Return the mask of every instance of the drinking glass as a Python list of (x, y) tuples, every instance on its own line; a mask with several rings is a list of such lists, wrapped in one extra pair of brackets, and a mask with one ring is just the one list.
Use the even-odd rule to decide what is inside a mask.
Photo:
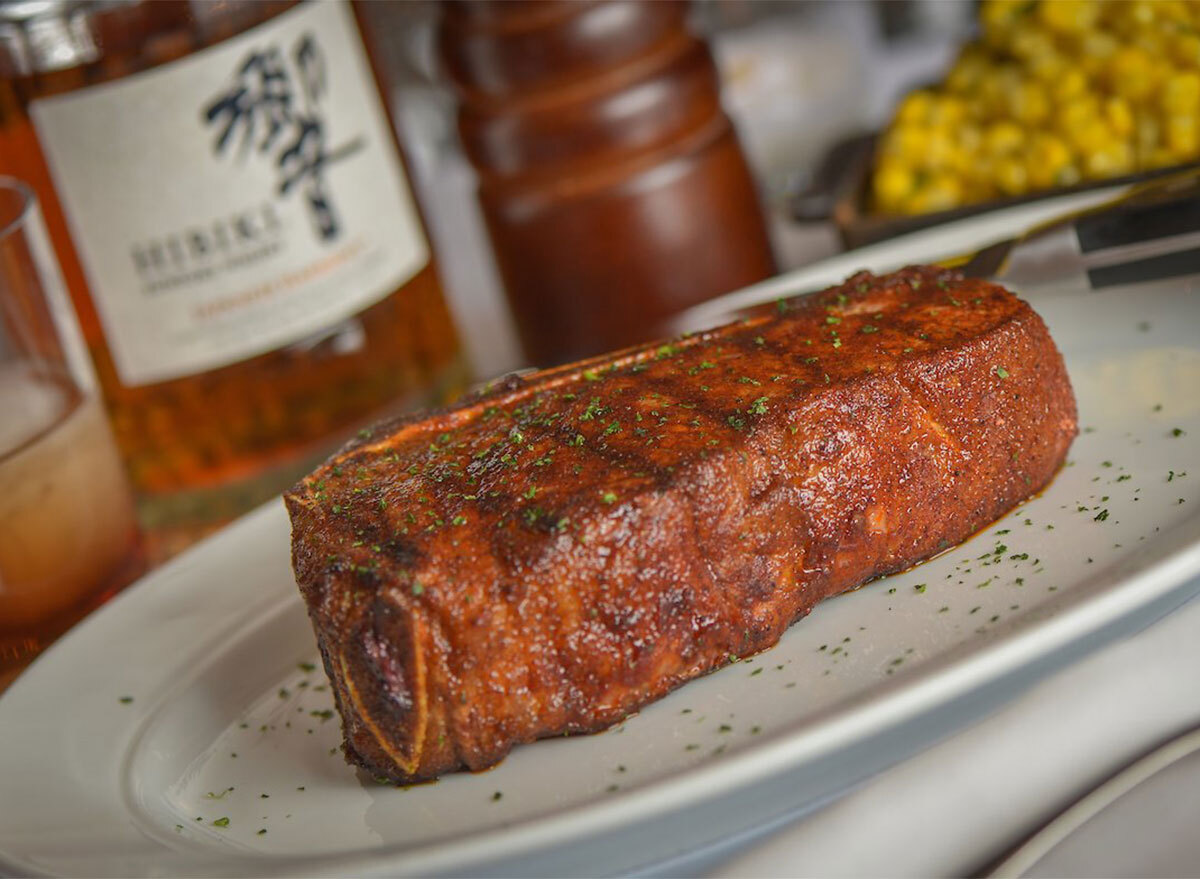
[(142, 572), (141, 540), (131, 493), (98, 392), (88, 354), (47, 239), (36, 197), (24, 183), (0, 176), (0, 690), (51, 641)]

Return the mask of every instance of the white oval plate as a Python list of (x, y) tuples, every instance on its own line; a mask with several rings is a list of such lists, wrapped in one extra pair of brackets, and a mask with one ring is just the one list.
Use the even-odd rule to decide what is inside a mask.
[(1200, 809), (1200, 730), (1191, 730), (1152, 751), (1082, 798), (1026, 842), (989, 875), (1002, 879), (1017, 877), (1176, 877), (1197, 875), (1200, 870), (1200, 840), (1195, 833), (1195, 817)]
[[(1160, 283), (1154, 290), (1057, 293), (1033, 300), (1067, 358), (1084, 426), (1066, 467), (1047, 491), (960, 547), (917, 568), (823, 604), (770, 651), (693, 682), (612, 730), (593, 736), (543, 741), (517, 750), (498, 769), (406, 789), (378, 786), (347, 768), (337, 750), (339, 733), (305, 614), (289, 569), (289, 527), (281, 504), (272, 503), (156, 571), (87, 620), (35, 663), (0, 700), (0, 868), (15, 872), (95, 875), (490, 872), (547, 851), (537, 870), (595, 875), (667, 856), (721, 832), (713, 817), (732, 796), (742, 809), (726, 829), (749, 826), (780, 804), (765, 792), (782, 777), (854, 748), (1102, 629), (1180, 588), (1200, 567), (1200, 300), (1193, 280)], [(931, 238), (925, 252), (904, 242), (870, 252), (875, 265), (939, 255)], [(818, 266), (772, 283), (766, 297), (807, 286), (828, 268)], [(829, 778), (788, 792), (794, 804), (828, 790)], [(680, 815), (711, 805), (704, 826)]]

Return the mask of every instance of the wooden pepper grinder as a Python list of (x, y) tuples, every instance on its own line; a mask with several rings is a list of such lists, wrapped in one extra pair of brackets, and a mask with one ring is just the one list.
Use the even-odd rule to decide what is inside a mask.
[(700, 301), (767, 277), (776, 271), (757, 192), (732, 124), (720, 105), (718, 75), (707, 45), (686, 28), (686, 3), (651, 0), (460, 0), (444, 4), (438, 39), (440, 60), (459, 96), (459, 129), (464, 150), (479, 175), (479, 197), (501, 275), (528, 359), (539, 365), (558, 363), (662, 336), (669, 316)]

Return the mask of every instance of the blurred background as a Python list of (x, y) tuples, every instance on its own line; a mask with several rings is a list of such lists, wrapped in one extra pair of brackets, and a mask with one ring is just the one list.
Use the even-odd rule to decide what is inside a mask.
[[(820, 0), (712, 0), (690, 4), (687, 25), (708, 41), (719, 74), (722, 105), (733, 121), (754, 178), (778, 271), (796, 267), (842, 250), (846, 244), (833, 220), (835, 191), (855, 182), (840, 175), (849, 159), (857, 161), (861, 136), (884, 130), (907, 91), (938, 82), (953, 65), (961, 47), (979, 33), (978, 3), (937, 0), (826, 2)], [(451, 257), (442, 266), (451, 302), (477, 373), (488, 377), (526, 364), (476, 196), (479, 175), (460, 145), (455, 89), (439, 62), (435, 38), (441, 11), (435, 1), (368, 7), (391, 65), (393, 107), (432, 236)]]
[[(687, 25), (708, 42), (719, 73), (722, 106), (734, 123), (760, 199), (777, 271), (786, 271), (843, 250), (987, 209), (1131, 178), (1194, 162), (1200, 150), (1196, 115), (1200, 109), (1200, 11), (1194, 3), (995, 0), (892, 0), (859, 2), (703, 0), (690, 5)], [(448, 257), (442, 266), (450, 301), (478, 375), (493, 375), (528, 363), (476, 195), (480, 173), (462, 147), (456, 89), (438, 52), (439, 5), (433, 2), (369, 6), (391, 68), (393, 107), (435, 246)]]

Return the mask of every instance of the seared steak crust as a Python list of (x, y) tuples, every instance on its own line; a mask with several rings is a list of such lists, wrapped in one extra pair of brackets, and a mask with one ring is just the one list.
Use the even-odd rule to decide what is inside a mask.
[(463, 767), (478, 770), (498, 762), (514, 745), (546, 736), (603, 729), (690, 679), (775, 644), (786, 628), (822, 599), (917, 562), (972, 534), (1048, 484), (1076, 432), (1075, 405), (1065, 368), (1042, 321), (1026, 304), (996, 285), (918, 266), (882, 278), (863, 273), (830, 290), (753, 311), (745, 320), (708, 332), (510, 380), (445, 410), (384, 424), (352, 443), (284, 496), (293, 522), (293, 564), (343, 720), (346, 757), (377, 776), (410, 783)]

